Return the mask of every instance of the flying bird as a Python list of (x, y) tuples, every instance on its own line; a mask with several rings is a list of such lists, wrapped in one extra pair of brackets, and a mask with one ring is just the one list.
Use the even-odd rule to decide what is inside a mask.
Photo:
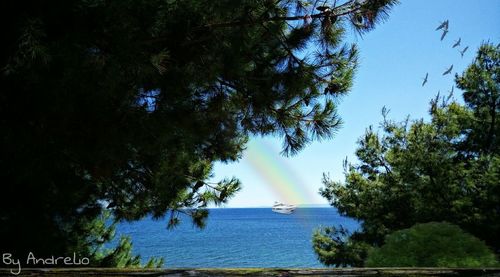
[(442, 29), (447, 31), (448, 30), (449, 22), (450, 21), (446, 20), (442, 22), (436, 29), (436, 31), (440, 30)]
[(466, 46), (461, 52), (460, 50), (461, 56), (463, 59), (464, 53), (468, 50), (468, 46)]
[(441, 42), (443, 40), (448, 32), (448, 31), (449, 30), (445, 29), (442, 34), (441, 37)]
[(454, 48), (460, 45), (461, 41), (461, 38), (459, 38), (452, 47), (453, 48)]
[(422, 87), (427, 83), (428, 77), (428, 73), (426, 73), (426, 77), (425, 75), (424, 79), (422, 83)]
[(445, 76), (444, 75), (450, 74), (453, 68), (453, 65), (452, 65), (441, 75)]

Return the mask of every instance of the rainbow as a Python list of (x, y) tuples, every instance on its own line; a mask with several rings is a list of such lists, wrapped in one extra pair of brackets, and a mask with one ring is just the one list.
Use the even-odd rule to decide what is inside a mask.
[(248, 147), (245, 156), (246, 160), (256, 172), (266, 183), (280, 199), (276, 199), (282, 202), (296, 205), (312, 203), (314, 202), (312, 193), (306, 189), (305, 184), (294, 171), (286, 162), (284, 158), (280, 157), (277, 150), (273, 147), (260, 139), (253, 139), (248, 143)]

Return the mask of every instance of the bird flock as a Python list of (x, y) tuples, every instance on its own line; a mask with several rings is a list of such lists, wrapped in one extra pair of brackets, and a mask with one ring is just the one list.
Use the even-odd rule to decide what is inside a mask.
[[(439, 24), (435, 30), (436, 31), (440, 31), (441, 29), (441, 34), (440, 41), (443, 41), (449, 31), (449, 20), (445, 20)], [(457, 48), (462, 58), (469, 47), (467, 46), (460, 50), (461, 42), (462, 42), (460, 37), (454, 43), (452, 46), (452, 49)], [(446, 68), (442, 75), (444, 76), (452, 73), (453, 68), (453, 64)], [(428, 82), (429, 73), (426, 73), (425, 77), (423, 78), (422, 87)], [(453, 92), (453, 86), (451, 91)]]

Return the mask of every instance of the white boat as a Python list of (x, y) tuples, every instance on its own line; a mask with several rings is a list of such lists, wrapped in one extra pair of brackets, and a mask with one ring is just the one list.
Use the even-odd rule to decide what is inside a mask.
[(277, 213), (286, 214), (291, 214), (296, 208), (296, 206), (282, 203), (275, 201), (274, 205), (272, 207), (272, 211)]

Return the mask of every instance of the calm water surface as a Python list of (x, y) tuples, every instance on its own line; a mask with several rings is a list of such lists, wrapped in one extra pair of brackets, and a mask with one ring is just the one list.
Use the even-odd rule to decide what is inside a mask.
[(351, 230), (355, 229), (360, 225), (355, 221), (341, 216), (332, 208), (300, 208), (290, 215), (285, 215), (272, 212), (270, 208), (224, 208), (222, 209), (211, 209), (206, 228), (202, 230), (195, 228), (187, 217), (181, 224), (173, 230), (166, 230), (166, 219), (158, 221), (147, 219), (131, 223), (122, 223), (117, 226), (117, 235), (124, 234), (132, 237), (134, 252), (141, 255), (144, 261), (152, 256), (165, 258), (165, 267), (323, 267), (316, 257), (312, 248), (312, 231), (319, 226), (328, 226), (341, 224)]

